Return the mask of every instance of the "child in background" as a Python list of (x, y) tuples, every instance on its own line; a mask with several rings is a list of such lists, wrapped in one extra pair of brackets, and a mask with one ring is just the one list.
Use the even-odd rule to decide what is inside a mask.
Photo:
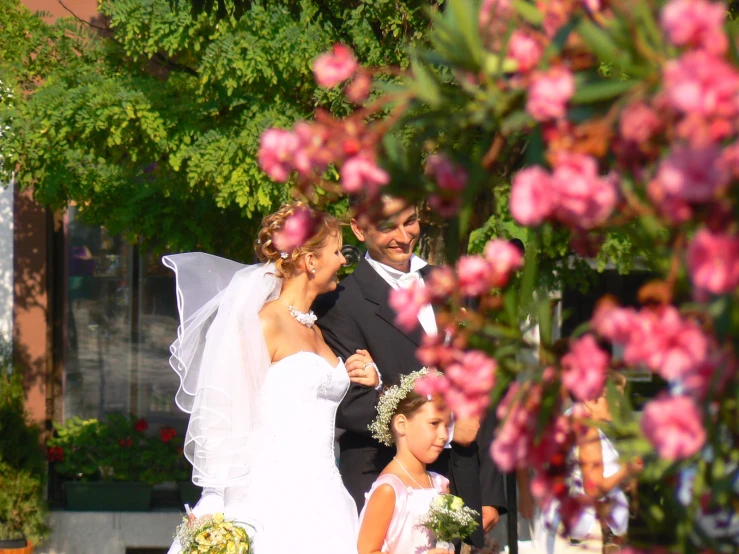
[(378, 403), (378, 416), (371, 426), (374, 437), (388, 446), (396, 444), (396, 455), (375, 482), (367, 495), (368, 499), (360, 516), (360, 529), (358, 541), (358, 554), (450, 554), (448, 550), (435, 547), (435, 539), (429, 531), (417, 524), (418, 520), (428, 513), (431, 503), (438, 495), (449, 493), (449, 482), (445, 477), (426, 470), (426, 466), (436, 460), (443, 450), (449, 438), (450, 414), (439, 397), (424, 397), (413, 391), (414, 382), (427, 373), (424, 369), (402, 377), (401, 384), (387, 389)]

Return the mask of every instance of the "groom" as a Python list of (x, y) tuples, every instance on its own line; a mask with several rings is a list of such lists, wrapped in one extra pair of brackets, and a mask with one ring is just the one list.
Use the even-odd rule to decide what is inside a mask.
[[(360, 259), (354, 272), (342, 281), (335, 292), (319, 298), (315, 306), (324, 339), (337, 355), (346, 359), (358, 349), (367, 349), (377, 365), (383, 381), (388, 384), (398, 383), (400, 376), (420, 369), (422, 365), (414, 355), (424, 335), (438, 333), (433, 307), (426, 305), (419, 314), (419, 326), (409, 333), (395, 324), (396, 314), (388, 303), (390, 291), (426, 277), (433, 267), (412, 253), (420, 236), (420, 225), (416, 208), (399, 199), (383, 196), (381, 222), (366, 223), (351, 219), (351, 228), (358, 240), (366, 245), (367, 255)], [(456, 420), (454, 426), (451, 448), (444, 451), (431, 469), (447, 476), (451, 483), (451, 492), (461, 497), (469, 507), (483, 514), (483, 524), (489, 529), (495, 524), (505, 505), (502, 477), (489, 460), (488, 448), (493, 436), (476, 438), (481, 422), (469, 420)], [(372, 438), (368, 426), (376, 416), (377, 392), (373, 389), (352, 384), (337, 413), (336, 427), (346, 430), (339, 439), (340, 453), (340, 470), (344, 483), (361, 511), (365, 501), (365, 495), (381, 471), (392, 459), (394, 451)], [(474, 546), (483, 547), (483, 529), (478, 528), (470, 539)], [(494, 428), (487, 419), (483, 424), (485, 428)]]

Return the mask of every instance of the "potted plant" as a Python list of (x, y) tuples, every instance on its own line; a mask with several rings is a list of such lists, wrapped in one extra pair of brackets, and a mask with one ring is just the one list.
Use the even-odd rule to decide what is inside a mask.
[(40, 427), (31, 422), (24, 405), (24, 391), (20, 374), (16, 373), (12, 375), (3, 372), (0, 376), (0, 554), (30, 554), (33, 550), (33, 545), (43, 541), (48, 535), (49, 530), (45, 523), (47, 508), (43, 498), (43, 487), (45, 475), (45, 464), (40, 439)]
[(160, 436), (161, 442), (164, 447), (159, 459), (163, 461), (161, 470), (163, 474), (168, 476), (168, 480), (175, 481), (177, 485), (181, 504), (187, 504), (193, 507), (198, 501), (203, 489), (192, 482), (192, 466), (183, 453), (183, 439), (177, 435), (177, 431), (171, 427), (162, 427), (160, 430)]
[(174, 435), (165, 441), (167, 435), (156, 437), (146, 433), (149, 426), (146, 420), (120, 414), (109, 414), (104, 420), (71, 418), (61, 425), (55, 425), (56, 436), (48, 441), (50, 461), (54, 470), (63, 477), (67, 509), (89, 511), (134, 511), (149, 510), (153, 485), (171, 480), (171, 461), (176, 455), (177, 445)]

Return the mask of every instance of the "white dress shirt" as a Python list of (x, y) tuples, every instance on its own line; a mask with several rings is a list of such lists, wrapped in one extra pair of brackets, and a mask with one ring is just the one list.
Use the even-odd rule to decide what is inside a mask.
[[(426, 286), (420, 274), (420, 269), (428, 265), (426, 261), (413, 254), (410, 261), (410, 271), (406, 273), (393, 268), (372, 259), (368, 251), (365, 257), (366, 260), (378, 274), (382, 278), (394, 289), (408, 288), (415, 282), (419, 282), (421, 286)], [(438, 331), (435, 314), (431, 304), (426, 304), (420, 310), (418, 316), (419, 321), (426, 334), (433, 336), (437, 335)]]

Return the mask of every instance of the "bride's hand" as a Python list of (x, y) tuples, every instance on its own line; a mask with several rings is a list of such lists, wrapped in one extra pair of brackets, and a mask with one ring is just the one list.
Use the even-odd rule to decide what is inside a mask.
[(355, 354), (351, 355), (347, 360), (345, 365), (349, 376), (352, 382), (372, 388), (376, 388), (379, 383), (379, 377), (375, 363), (367, 350), (358, 349)]

